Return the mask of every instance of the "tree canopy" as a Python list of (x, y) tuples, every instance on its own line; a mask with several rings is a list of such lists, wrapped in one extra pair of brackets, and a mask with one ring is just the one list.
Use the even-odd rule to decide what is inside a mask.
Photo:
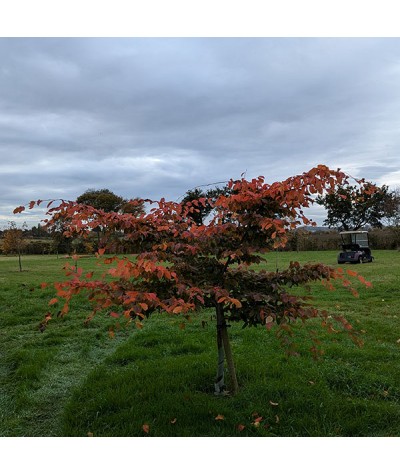
[[(145, 319), (158, 312), (173, 315), (181, 315), (189, 321), (192, 312), (202, 308), (209, 308), (215, 311), (218, 358), (215, 392), (222, 395), (225, 391), (224, 372), (224, 359), (228, 367), (232, 391), (236, 392), (238, 385), (228, 335), (228, 323), (241, 322), (243, 326), (263, 326), (269, 330), (275, 329), (277, 335), (287, 347), (289, 352), (294, 352), (293, 341), (294, 322), (320, 318), (324, 327), (331, 331), (340, 331), (335, 326), (341, 326), (358, 343), (358, 334), (343, 316), (331, 315), (310, 305), (308, 293), (291, 292), (291, 288), (318, 281), (332, 290), (335, 280), (356, 294), (347, 278), (356, 277), (366, 285), (371, 285), (353, 271), (348, 272), (321, 264), (300, 264), (292, 261), (288, 269), (275, 272), (254, 269), (250, 265), (262, 262), (266, 253), (284, 247), (288, 238), (288, 232), (302, 224), (313, 224), (302, 211), (313, 203), (312, 194), (325, 191), (329, 194), (348, 182), (348, 178), (343, 172), (320, 165), (304, 173), (269, 185), (262, 176), (249, 180), (231, 180), (228, 184), (230, 193), (222, 194), (213, 200), (205, 197), (179, 203), (164, 200), (146, 201), (154, 207), (147, 213), (137, 216), (111, 211), (107, 212), (82, 203), (62, 201), (59, 205), (49, 209), (50, 222), (61, 213), (69, 217), (67, 236), (87, 236), (94, 227), (101, 226), (105, 231), (105, 238), (97, 255), (105, 270), (98, 276), (93, 272), (85, 273), (76, 265), (66, 265), (68, 280), (54, 284), (58, 296), (49, 302), (58, 307), (58, 314), (68, 314), (70, 302), (74, 295), (85, 292), (93, 310), (87, 319), (87, 323), (100, 311), (107, 311), (115, 325), (134, 324), (138, 328), (142, 327)], [(139, 251), (135, 258), (110, 254), (121, 239), (136, 243)], [(208, 224), (199, 224), (193, 216), (203, 207), (212, 206), (213, 214)], [(52, 317), (50, 311), (42, 323), (42, 330)], [(315, 341), (310, 349), (315, 355), (319, 351)], [(20, 206), (15, 212), (25, 209)]]
[(395, 198), (393, 192), (389, 192), (387, 185), (378, 188), (375, 184), (361, 182), (359, 185), (352, 185), (348, 184), (340, 185), (334, 193), (320, 195), (316, 200), (317, 203), (324, 206), (327, 211), (327, 217), (323, 224), (331, 227), (335, 227), (341, 230), (358, 230), (367, 225), (378, 228), (383, 226), (385, 219), (392, 217), (396, 213)]
[(217, 187), (204, 191), (200, 188), (196, 188), (187, 191), (181, 202), (182, 205), (195, 201), (197, 202), (197, 206), (190, 209), (187, 214), (189, 218), (195, 222), (198, 226), (204, 224), (205, 220), (210, 214), (214, 208), (216, 200), (221, 196), (227, 196), (232, 193), (232, 189), (227, 186), (223, 187), (224, 188)]
[(27, 228), (26, 223), (24, 223), (22, 229), (18, 228), (15, 222), (11, 221), (13, 222), (9, 222), (8, 228), (4, 232), (2, 238), (2, 248), (4, 253), (14, 253), (18, 255), (19, 265), (19, 270), (22, 271), (22, 267), (21, 256), (22, 252), (26, 245), (26, 241), (24, 238), (24, 230)]
[(133, 200), (127, 200), (116, 194), (108, 189), (89, 189), (77, 198), (75, 202), (83, 204), (89, 205), (96, 209), (108, 212), (116, 212), (120, 211), (124, 213), (128, 213), (136, 215), (141, 215), (144, 211), (143, 202), (137, 198)]

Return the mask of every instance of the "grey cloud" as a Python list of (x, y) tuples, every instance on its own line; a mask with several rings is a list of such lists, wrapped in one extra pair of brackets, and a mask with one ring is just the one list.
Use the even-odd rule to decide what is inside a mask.
[(359, 174), (379, 182), (383, 177), (393, 182), (399, 173), (400, 39), (236, 38), (182, 38), (44, 39), (0, 39), (0, 174), (2, 181), (0, 216), (4, 216), (11, 206), (56, 193), (72, 199), (90, 187), (107, 187), (127, 197), (133, 196), (177, 198), (188, 189), (202, 183), (225, 180), (246, 171), (248, 177), (263, 174), (272, 182), (321, 163)]

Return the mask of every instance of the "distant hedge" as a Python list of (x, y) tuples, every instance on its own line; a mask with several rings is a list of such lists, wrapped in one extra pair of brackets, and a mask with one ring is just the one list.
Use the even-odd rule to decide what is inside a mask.
[[(286, 249), (286, 250), (301, 251), (339, 250), (341, 247), (341, 240), (338, 231), (334, 230), (326, 231), (308, 231), (301, 229), (291, 232), (291, 234)], [(391, 250), (400, 250), (400, 227), (390, 227), (382, 229), (373, 229), (369, 231), (370, 246), (374, 249)]]
[[(289, 240), (285, 250), (290, 251), (304, 251), (339, 250), (341, 246), (340, 237), (338, 231), (331, 230), (327, 231), (311, 231), (303, 229), (299, 229), (290, 233)], [(69, 240), (64, 242), (57, 242), (50, 238), (43, 238), (39, 239), (26, 239), (26, 246), (22, 254), (33, 254), (33, 255), (62, 253), (69, 254), (73, 252), (91, 254), (95, 252), (97, 247), (95, 239), (89, 240), (85, 242), (80, 239)], [(393, 250), (400, 249), (400, 227), (390, 227), (382, 229), (374, 229), (369, 232), (370, 243), (372, 249)], [(134, 253), (138, 251), (131, 243), (121, 241), (121, 247), (113, 250), (118, 253)], [(1, 242), (0, 238), (0, 254), (2, 254)]]

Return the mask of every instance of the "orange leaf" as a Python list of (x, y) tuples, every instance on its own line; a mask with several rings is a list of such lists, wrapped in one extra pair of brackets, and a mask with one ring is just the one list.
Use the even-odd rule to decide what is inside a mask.
[(109, 333), (109, 337), (113, 339), (114, 337), (115, 339), (115, 333), (113, 329), (111, 327), (108, 332)]
[(43, 289), (47, 287), (48, 285), (48, 284), (44, 282), (40, 284), (40, 287)]
[(105, 248), (100, 249), (98, 251), (98, 255), (102, 256), (105, 252)]
[(136, 320), (135, 325), (138, 329), (142, 329), (143, 328), (143, 324), (137, 321)]
[(149, 433), (150, 429), (149, 425), (148, 424), (144, 424), (142, 427), (143, 431), (147, 434)]
[(20, 213), (25, 210), (25, 207), (23, 206), (21, 206), (16, 208), (13, 211), (14, 214), (16, 214)]
[(49, 301), (49, 305), (53, 305), (57, 303), (58, 301), (58, 299), (56, 298), (54, 298)]
[(346, 271), (349, 276), (357, 276), (357, 272), (356, 272), (352, 270), (349, 269)]
[(232, 298), (230, 300), (232, 304), (233, 304), (237, 307), (235, 308), (241, 308), (242, 306), (241, 302), (238, 299)]
[(218, 414), (215, 418), (215, 420), (224, 420), (224, 416), (220, 414)]

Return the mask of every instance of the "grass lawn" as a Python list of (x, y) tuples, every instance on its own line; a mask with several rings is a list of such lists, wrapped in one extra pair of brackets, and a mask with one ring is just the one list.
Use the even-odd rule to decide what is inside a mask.
[[(400, 253), (395, 251), (374, 251), (375, 263), (344, 267), (356, 270), (374, 284), (368, 290), (358, 285), (360, 296), (357, 300), (345, 288), (331, 293), (318, 284), (312, 291), (316, 304), (330, 311), (342, 314), (363, 333), (364, 346), (358, 349), (345, 334), (327, 334), (317, 322), (298, 329), (299, 357), (287, 357), (273, 333), (261, 328), (241, 328), (240, 324), (229, 328), (240, 388), (238, 396), (221, 398), (213, 396), (213, 384), (216, 368), (215, 322), (207, 312), (196, 314), (183, 330), (179, 326), (182, 318), (159, 315), (148, 320), (141, 331), (133, 327), (116, 332), (114, 339), (109, 336), (110, 317), (98, 316), (85, 328), (83, 322), (91, 308), (82, 296), (74, 300), (70, 314), (64, 319), (53, 319), (43, 334), (37, 328), (48, 308), (47, 303), (54, 295), (52, 288), (40, 289), (41, 281), (63, 280), (63, 260), (50, 256), (22, 257), (23, 272), (19, 272), (17, 258), (0, 257), (0, 436), (126, 436), (400, 436), (400, 301), (399, 297)], [(273, 253), (266, 267), (272, 270), (285, 266), (291, 259), (303, 262), (318, 261), (335, 265), (337, 252)], [(319, 361), (311, 359), (309, 329), (318, 330), (325, 353)], [(88, 258), (79, 262), (86, 269), (96, 269), (96, 259)], [(142, 429), (148, 425), (148, 434)]]

